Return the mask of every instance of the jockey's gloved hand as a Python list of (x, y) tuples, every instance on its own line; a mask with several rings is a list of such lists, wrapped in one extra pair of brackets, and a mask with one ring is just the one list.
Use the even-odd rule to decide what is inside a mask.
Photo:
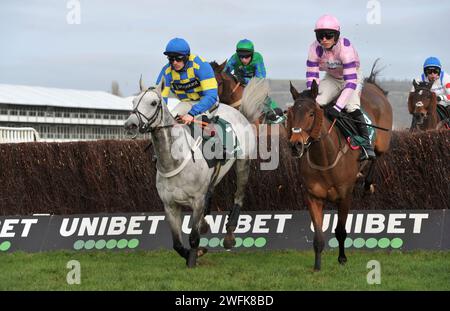
[(277, 107), (273, 109), (276, 115), (279, 116), (283, 116), (284, 114), (282, 110), (283, 109), (281, 109)]
[(332, 120), (337, 119), (335, 118), (340, 118), (341, 116), (341, 112), (337, 110), (333, 107), (329, 109), (328, 109), (327, 113), (328, 115), (331, 119)]

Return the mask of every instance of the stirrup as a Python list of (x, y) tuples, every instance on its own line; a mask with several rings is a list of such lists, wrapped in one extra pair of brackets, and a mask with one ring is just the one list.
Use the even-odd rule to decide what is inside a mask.
[(359, 161), (372, 160), (376, 159), (376, 155), (374, 151), (372, 150), (371, 149), (369, 153), (366, 149), (366, 147), (362, 146), (361, 147), (361, 151), (359, 159)]

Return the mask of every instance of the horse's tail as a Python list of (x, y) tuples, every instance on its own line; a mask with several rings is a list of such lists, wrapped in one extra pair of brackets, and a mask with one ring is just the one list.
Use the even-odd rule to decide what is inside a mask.
[(264, 103), (269, 93), (269, 83), (267, 79), (263, 79), (254, 77), (250, 81), (245, 88), (243, 94), (240, 108), (240, 112), (252, 123), (256, 121), (262, 113), (263, 109)]
[(364, 82), (367, 83), (373, 84), (374, 85), (381, 90), (384, 94), (386, 96), (388, 95), (388, 91), (386, 91), (380, 86), (376, 83), (376, 78), (377, 76), (385, 67), (379, 69), (377, 68), (377, 64), (380, 59), (381, 58), (377, 58), (374, 63), (372, 67), (371, 72), (368, 78), (365, 78)]

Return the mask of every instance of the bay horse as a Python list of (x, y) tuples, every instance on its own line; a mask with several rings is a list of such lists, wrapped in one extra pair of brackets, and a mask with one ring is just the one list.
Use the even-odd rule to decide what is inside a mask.
[[(186, 260), (186, 265), (190, 268), (195, 267), (197, 258), (206, 252), (206, 248), (199, 248), (200, 234), (208, 232), (209, 226), (204, 217), (210, 209), (212, 195), (214, 188), (227, 173), (234, 164), (236, 164), (236, 191), (234, 195), (234, 205), (229, 214), (224, 241), (224, 247), (228, 249), (234, 246), (235, 242), (234, 232), (236, 228), (245, 195), (245, 189), (248, 182), (250, 166), (250, 159), (254, 158), (256, 147), (256, 139), (253, 128), (247, 119), (255, 116), (242, 114), (237, 110), (226, 105), (219, 104), (216, 115), (230, 123), (239, 144), (240, 153), (233, 157), (227, 158), (226, 162), (209, 168), (206, 159), (205, 150), (201, 151), (201, 136), (194, 140), (186, 126), (180, 125), (164, 103), (161, 94), (161, 85), (155, 88), (146, 88), (140, 79), (140, 92), (133, 100), (133, 110), (124, 124), (125, 129), (131, 133), (150, 133), (154, 151), (158, 158), (156, 178), (156, 186), (158, 194), (163, 203), (166, 217), (170, 225), (174, 248), (180, 256)], [(262, 105), (265, 94), (268, 88), (263, 84), (249, 84), (241, 107)], [(189, 237), (190, 249), (183, 247), (181, 210), (182, 206), (192, 208), (192, 228)]]
[(231, 106), (235, 108), (239, 108), (244, 89), (244, 85), (237, 81), (236, 77), (227, 73), (223, 71), (227, 63), (227, 59), (220, 65), (214, 61), (210, 63), (211, 67), (213, 68), (218, 85), (218, 93), (220, 102)]
[[(344, 246), (347, 235), (345, 227), (348, 214), (352, 202), (353, 192), (362, 163), (358, 161), (360, 150), (353, 150), (349, 148), (343, 135), (324, 115), (324, 111), (315, 100), (318, 94), (318, 85), (314, 79), (310, 90), (305, 90), (299, 93), (291, 83), (291, 91), (294, 101), (294, 105), (288, 109), (287, 130), (288, 141), (293, 155), (300, 159), (300, 171), (306, 190), (305, 199), (312, 221), (315, 233), (313, 243), (315, 254), (314, 270), (318, 272), (321, 268), (321, 254), (325, 245), (322, 227), (323, 223), (323, 209), (325, 200), (338, 205), (338, 222), (334, 232), (339, 244), (339, 252), (338, 261), (341, 265), (347, 262)], [(382, 89), (375, 84), (375, 75), (372, 68), (371, 76), (365, 81), (361, 97), (361, 106), (374, 123), (390, 130), (386, 131), (376, 130), (375, 151), (378, 156), (388, 151), (390, 143), (393, 116), (391, 106)], [(369, 168), (365, 181), (365, 188), (371, 188), (376, 160), (370, 162)]]
[(416, 80), (413, 80), (414, 91), (409, 93), (408, 100), (408, 108), (409, 112), (412, 116), (412, 121), (410, 129), (410, 132), (433, 130), (442, 128), (445, 124), (445, 122), (441, 121), (437, 111), (437, 98), (435, 93), (431, 89), (434, 82), (427, 82), (425, 81), (417, 83)]
[[(244, 92), (245, 86), (238, 81), (236, 77), (223, 71), (228, 61), (226, 60), (220, 65), (215, 61), (209, 63), (213, 69), (218, 85), (218, 89), (219, 101), (232, 107), (239, 109)], [(270, 141), (272, 134), (277, 136), (282, 139), (285, 139), (286, 135), (285, 125), (280, 123), (281, 124), (272, 124), (266, 128), (264, 132), (266, 136), (267, 141)], [(263, 112), (263, 107), (262, 105), (257, 107), (259, 108), (258, 117), (253, 120), (248, 120), (255, 125), (258, 131), (258, 139), (260, 131), (259, 125), (266, 123), (265, 116)]]

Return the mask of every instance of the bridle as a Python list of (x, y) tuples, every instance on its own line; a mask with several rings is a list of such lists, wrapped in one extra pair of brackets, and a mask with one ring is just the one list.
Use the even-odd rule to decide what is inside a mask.
[[(432, 97), (432, 93), (433, 93), (430, 89), (423, 87), (419, 87), (418, 89), (417, 87), (413, 93), (414, 94), (422, 95), (422, 92), (428, 93), (425, 95), (429, 97), (428, 98)], [(413, 111), (413, 122), (412, 127), (415, 128), (419, 125), (423, 124), (418, 122), (419, 114), (414, 112), (414, 109)], [(417, 107), (422, 107), (423, 105), (422, 101), (420, 100), (416, 102), (415, 101), (413, 109), (414, 108), (415, 109)], [(427, 110), (427, 113), (423, 116), (423, 120), (426, 120), (428, 117), (429, 115)]]
[[(306, 133), (308, 136), (305, 141), (296, 141), (291, 147), (296, 149), (299, 155), (295, 158), (301, 158), (304, 154), (304, 153), (308, 151), (312, 144), (321, 141), (325, 137), (330, 134), (331, 131), (334, 126), (335, 122), (331, 125), (329, 129), (325, 135), (320, 134), (318, 137), (312, 137), (311, 132), (318, 126), (318, 130), (322, 127), (323, 119), (318, 123), (316, 121), (317, 116), (316, 114), (312, 123), (308, 129), (304, 129), (300, 127), (291, 127), (291, 134), (297, 134)], [(298, 150), (298, 145), (301, 145), (301, 150)], [(291, 110), (293, 112), (294, 107), (292, 107)], [(314, 102), (315, 106), (317, 104)]]
[(146, 117), (143, 113), (138, 110), (140, 104), (143, 98), (149, 91), (153, 91), (156, 87), (149, 87), (142, 95), (139, 100), (136, 106), (132, 111), (132, 114), (135, 114), (139, 121), (138, 128), (140, 133), (144, 134), (145, 133), (151, 133), (161, 129), (166, 128), (173, 127), (174, 124), (151, 127), (159, 117), (159, 124), (162, 120), (163, 115), (162, 113), (163, 109), (162, 104), (162, 100), (161, 96), (158, 92), (154, 92), (158, 95), (158, 103), (155, 111), (150, 117)]

